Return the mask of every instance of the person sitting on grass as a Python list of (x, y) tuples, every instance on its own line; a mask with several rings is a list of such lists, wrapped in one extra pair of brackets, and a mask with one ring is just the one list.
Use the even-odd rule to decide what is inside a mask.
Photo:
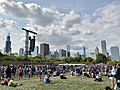
[(13, 77), (10, 81), (9, 79), (8, 86), (12, 87), (21, 86), (22, 84), (15, 83)]
[(91, 77), (90, 70), (86, 73), (86, 77), (90, 78)]
[(3, 82), (1, 82), (1, 86), (2, 85), (8, 86), (8, 79), (6, 78), (5, 77)]
[(51, 83), (50, 76), (50, 75), (46, 73), (45, 77), (44, 78), (44, 83), (49, 84)]
[(102, 82), (103, 81), (102, 78), (101, 72), (98, 72), (96, 75), (96, 77), (94, 81)]
[(64, 75), (63, 70), (60, 74), (60, 79), (66, 79), (68, 78)]

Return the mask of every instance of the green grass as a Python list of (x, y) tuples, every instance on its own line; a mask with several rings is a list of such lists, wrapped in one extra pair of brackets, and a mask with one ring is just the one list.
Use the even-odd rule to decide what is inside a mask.
[(93, 78), (79, 77), (73, 77), (69, 75), (67, 77), (69, 79), (65, 80), (62, 80), (58, 78), (60, 77), (55, 77), (53, 78), (52, 76), (52, 80), (53, 82), (54, 83), (50, 84), (47, 85), (42, 82), (44, 81), (39, 81), (39, 78), (36, 77), (31, 79), (25, 79), (21, 81), (16, 80), (18, 81), (17, 82), (24, 84), (22, 86), (14, 87), (15, 88), (7, 86), (1, 86), (0, 84), (0, 90), (104, 90), (105, 86), (110, 86), (110, 81), (107, 77), (103, 77), (103, 80), (105, 81), (101, 82), (95, 82)]

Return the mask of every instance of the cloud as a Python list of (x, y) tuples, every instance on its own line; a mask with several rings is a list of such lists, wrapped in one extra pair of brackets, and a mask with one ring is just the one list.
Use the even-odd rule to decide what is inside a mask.
[(0, 29), (5, 28), (11, 28), (16, 27), (16, 22), (12, 20), (9, 20), (0, 18)]
[(1, 12), (9, 15), (12, 16), (20, 18), (24, 18), (28, 20), (33, 24), (38, 24), (38, 25), (40, 24), (41, 26), (45, 26), (49, 25), (54, 22), (55, 19), (57, 19), (56, 14), (57, 16), (57, 12), (51, 9), (47, 8), (41, 8), (41, 6), (34, 3), (25, 4), (21, 2), (17, 2), (14, 0), (6, 0), (1, 2), (0, 1), (0, 6)]
[(74, 11), (70, 11), (69, 13), (64, 16), (63, 17), (63, 22), (67, 28), (69, 28), (73, 26), (75, 24), (80, 24), (81, 22), (81, 16), (80, 15), (75, 13)]

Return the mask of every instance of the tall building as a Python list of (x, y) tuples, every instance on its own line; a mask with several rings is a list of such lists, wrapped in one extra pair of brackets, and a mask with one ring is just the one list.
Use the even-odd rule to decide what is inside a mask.
[(37, 56), (39, 56), (39, 46), (36, 46), (37, 52)]
[(50, 44), (42, 43), (44, 44), (40, 44), (40, 54), (44, 59), (45, 57), (45, 56), (49, 55), (50, 50), (49, 45)]
[(59, 52), (57, 50), (54, 52), (54, 55), (57, 59), (59, 56)]
[(60, 49), (59, 52), (59, 58), (66, 57), (66, 50), (62, 49)]
[(98, 55), (99, 53), (99, 48), (97, 46), (95, 49), (95, 54)]
[(9, 33), (6, 39), (5, 48), (4, 47), (5, 52), (4, 50), (5, 54), (10, 54), (11, 52), (11, 43), (10, 39), (10, 35)]
[(35, 46), (34, 50), (35, 51), (31, 53), (33, 57), (34, 56), (39, 56), (39, 46)]
[(107, 56), (107, 52), (106, 43), (106, 41), (105, 40), (101, 41), (101, 43), (102, 53)]
[(19, 50), (19, 56), (24, 56), (24, 50), (25, 49), (21, 48)]
[(67, 52), (67, 57), (70, 57), (70, 45), (67, 45), (67, 51), (66, 54)]
[(120, 60), (119, 53), (119, 47), (115, 46), (111, 47), (111, 59), (114, 60)]
[(83, 55), (85, 59), (86, 57), (86, 47), (83, 47)]

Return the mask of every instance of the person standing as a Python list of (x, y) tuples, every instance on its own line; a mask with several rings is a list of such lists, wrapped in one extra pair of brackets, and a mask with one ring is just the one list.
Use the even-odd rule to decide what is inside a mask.
[(116, 82), (115, 78), (117, 69), (116, 66), (112, 66), (111, 75), (111, 80), (112, 90), (115, 86), (115, 80)]
[(11, 80), (11, 69), (9, 65), (8, 64), (6, 71), (6, 78), (10, 78)]
[(116, 76), (115, 74), (116, 84), (114, 88), (116, 90), (120, 90), (120, 81), (119, 83), (120, 77), (120, 64), (118, 64), (117, 67)]
[(21, 80), (23, 75), (23, 67), (21, 65), (19, 68), (19, 80)]

